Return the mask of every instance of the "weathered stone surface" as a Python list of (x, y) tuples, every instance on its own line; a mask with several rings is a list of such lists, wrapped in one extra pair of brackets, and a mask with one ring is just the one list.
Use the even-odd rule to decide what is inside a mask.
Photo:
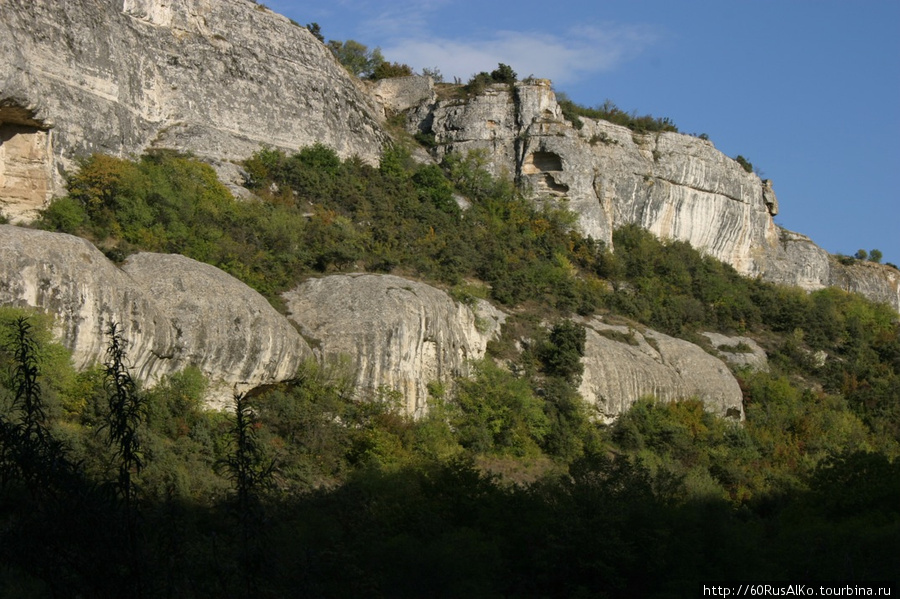
[(228, 407), (233, 391), (241, 392), (262, 384), (286, 380), (294, 376), (303, 360), (312, 356), (312, 351), (294, 327), (259, 294), (235, 278), (212, 266), (178, 255), (140, 253), (130, 257), (122, 267), (153, 301), (157, 308), (170, 322), (174, 331), (172, 354), (177, 357), (177, 364), (190, 364), (199, 368), (216, 386), (211, 397), (219, 407)]
[(738, 383), (725, 364), (694, 344), (650, 330), (641, 332), (627, 326), (606, 324), (597, 318), (582, 321), (586, 328), (585, 354), (583, 359), (584, 371), (579, 391), (584, 399), (596, 407), (599, 417), (608, 422), (629, 409), (632, 404), (642, 397), (652, 395), (663, 401), (696, 398), (702, 400), (707, 410), (720, 416), (743, 419), (742, 394)]
[(489, 168), (496, 176), (511, 176), (530, 189), (537, 201), (561, 202), (578, 215), (580, 229), (593, 237), (611, 244), (613, 229), (635, 223), (662, 238), (689, 242), (692, 246), (729, 264), (743, 274), (813, 290), (842, 281), (870, 297), (889, 301), (900, 311), (897, 288), (887, 271), (834, 272), (834, 261), (807, 237), (777, 227), (772, 218), (779, 210), (772, 183), (746, 171), (736, 161), (721, 153), (707, 140), (670, 132), (639, 134), (605, 121), (583, 118), (580, 130), (564, 119), (548, 81), (541, 80), (525, 83), (489, 86), (485, 93), (466, 101), (455, 99), (424, 103), (407, 113), (408, 130), (434, 133), (437, 145), (432, 152), (438, 160), (449, 152), (485, 151)]
[(296, 330), (256, 292), (217, 268), (177, 255), (140, 254), (131, 257), (121, 270), (87, 241), (73, 236), (2, 225), (0, 231), (0, 304), (30, 306), (55, 315), (57, 337), (72, 351), (76, 368), (84, 368), (104, 360), (108, 343), (107, 328), (113, 321), (122, 327), (133, 374), (150, 386), (166, 375), (192, 365), (199, 368), (212, 382), (208, 403), (214, 407), (226, 406), (234, 391), (291, 378), (302, 360), (313, 354)]
[(370, 84), (370, 92), (374, 98), (383, 109), (385, 118), (392, 113), (399, 113), (410, 109), (424, 103), (434, 102), (436, 98), (433, 82), (431, 77), (413, 76), (382, 79)]
[(856, 261), (850, 264), (843, 264), (831, 256), (831, 264), (829, 285), (840, 288), (846, 291), (859, 293), (875, 301), (886, 303), (896, 308), (900, 305), (900, 271), (891, 266), (862, 261)]
[[(325, 47), (304, 28), (250, 0), (123, 0), (111, 1), (3, 0), (0, 4), (0, 122), (7, 122), (3, 112), (28, 115), (29, 126), (46, 132), (40, 144), (51, 148), (45, 168), (52, 172), (52, 192), (61, 190), (61, 169), (73, 168), (76, 157), (96, 152), (124, 156), (159, 147), (188, 151), (211, 161), (230, 177), (238, 173), (231, 161), (242, 160), (264, 144), (290, 151), (320, 141), (344, 156), (357, 155), (370, 162), (376, 162), (386, 137), (379, 124), (377, 106)], [(36, 198), (19, 206), (16, 196), (0, 195), (10, 216), (28, 215)], [(2, 162), (10, 165), (10, 149)]]
[(751, 338), (740, 336), (728, 336), (718, 333), (706, 332), (702, 334), (707, 338), (716, 354), (724, 361), (739, 368), (748, 368), (755, 371), (768, 372), (769, 368), (766, 352)]
[(51, 168), (52, 160), (49, 131), (32, 126), (16, 124), (4, 120), (4, 109), (0, 106), (0, 213), (13, 220), (27, 219), (48, 202), (52, 195), (53, 175)]
[(450, 298), (445, 292), (422, 283), (390, 275), (364, 274), (347, 274), (308, 280), (294, 290), (283, 294), (291, 320), (299, 325), (304, 335), (319, 344), (319, 352), (325, 356), (348, 355), (357, 369), (357, 387), (363, 391), (386, 387), (403, 393), (408, 413), (420, 416), (426, 408), (428, 395), (426, 385), (435, 380), (449, 385), (454, 377), (468, 375), (470, 360), (482, 359), (488, 341), (497, 333), (505, 316), (486, 302), (480, 302), (474, 311)]
[(173, 350), (174, 335), (168, 320), (140, 285), (119, 269), (89, 242), (77, 237), (22, 228), (9, 225), (0, 225), (0, 304), (35, 307), (55, 316), (57, 336), (73, 353), (76, 368), (84, 368), (103, 360), (108, 343), (107, 328), (114, 322), (121, 327), (129, 345), (128, 356), (138, 378), (150, 381), (158, 380), (159, 373), (168, 371), (168, 363), (175, 358)]

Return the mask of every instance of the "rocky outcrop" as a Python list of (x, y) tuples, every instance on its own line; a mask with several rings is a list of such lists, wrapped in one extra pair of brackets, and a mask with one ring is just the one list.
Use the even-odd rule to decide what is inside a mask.
[(434, 134), (436, 159), (450, 152), (484, 151), (494, 175), (514, 177), (539, 201), (552, 201), (566, 206), (578, 215), (579, 226), (585, 233), (610, 245), (614, 228), (635, 223), (662, 238), (689, 242), (692, 246), (733, 266), (740, 273), (811, 290), (842, 283), (875, 299), (885, 299), (900, 311), (900, 289), (890, 268), (848, 271), (835, 268), (835, 260), (806, 237), (777, 227), (772, 218), (779, 210), (772, 183), (744, 170), (740, 164), (720, 152), (707, 140), (670, 132), (640, 134), (603, 120), (580, 118), (579, 128), (565, 119), (547, 80), (532, 80), (524, 84), (490, 86), (481, 94), (470, 99), (427, 100), (407, 113), (407, 126), (410, 131)]
[(408, 414), (421, 415), (426, 408), (428, 395), (427, 385), (431, 382), (452, 383), (454, 377), (468, 375), (469, 361), (483, 358), (488, 340), (497, 334), (505, 316), (486, 302), (479, 302), (472, 308), (457, 302), (444, 292), (426, 284), (390, 275), (364, 274), (347, 274), (308, 280), (295, 289), (283, 295), (289, 311), (289, 318), (300, 326), (303, 333), (323, 356), (348, 355), (356, 369), (357, 389), (372, 391), (382, 387), (402, 392)]
[(430, 77), (416, 76), (407, 76), (382, 79), (370, 84), (370, 92), (384, 112), (385, 117), (411, 109), (424, 103), (433, 102), (436, 98), (433, 81)]
[(723, 362), (707, 353), (697, 345), (650, 330), (639, 331), (628, 326), (608, 324), (597, 318), (583, 320), (586, 331), (585, 353), (583, 359), (584, 371), (579, 389), (583, 398), (594, 406), (600, 419), (609, 422), (626, 411), (640, 398), (651, 395), (663, 401), (697, 398), (702, 400), (707, 410), (722, 417), (743, 420), (742, 394), (737, 381)]
[(108, 342), (107, 329), (113, 321), (121, 328), (128, 343), (128, 354), (135, 376), (143, 380), (154, 380), (169, 368), (168, 364), (174, 357), (173, 348), (174, 334), (167, 319), (154, 302), (132, 278), (120, 270), (89, 242), (74, 236), (38, 231), (7, 225), (0, 226), (0, 304), (32, 307), (53, 315), (55, 319), (55, 334), (72, 353), (75, 366), (81, 369), (103, 360)]
[(707, 338), (715, 355), (736, 368), (746, 368), (754, 371), (769, 372), (769, 366), (766, 352), (755, 340), (742, 336), (728, 336), (718, 333), (706, 332), (702, 335)]
[[(228, 177), (236, 177), (237, 169), (231, 162), (243, 159), (264, 144), (290, 151), (320, 141), (344, 156), (357, 155), (369, 162), (376, 162), (385, 139), (374, 102), (308, 30), (250, 0), (125, 0), (109, 1), (3, 0), (0, 4), (0, 158), (0, 209), (15, 219), (25, 219), (61, 187), (61, 170), (74, 167), (76, 158), (99, 151), (122, 157), (158, 147), (187, 151), (214, 163)], [(30, 179), (26, 188), (9, 182)]]
[(214, 384), (213, 395), (218, 405), (229, 405), (233, 391), (241, 392), (263, 384), (286, 380), (295, 376), (302, 361), (312, 356), (312, 352), (295, 328), (258, 293), (238, 280), (217, 268), (179, 255), (142, 253), (130, 256), (122, 268), (144, 291), (170, 324), (174, 333), (170, 352), (175, 358), (168, 368), (180, 369), (189, 364), (199, 368)]
[(57, 338), (72, 351), (76, 368), (84, 368), (104, 360), (110, 323), (116, 322), (123, 331), (133, 375), (151, 386), (163, 376), (192, 365), (198, 367), (212, 382), (209, 404), (220, 407), (229, 401), (233, 392), (292, 377), (303, 359), (313, 354), (296, 330), (256, 292), (217, 268), (177, 255), (140, 254), (131, 257), (121, 270), (87, 241), (73, 236), (1, 225), (0, 238), (0, 304), (32, 307), (54, 315)]
[(849, 292), (855, 292), (875, 301), (886, 303), (896, 308), (900, 305), (900, 270), (891, 266), (862, 261), (853, 261), (845, 263), (832, 256), (830, 265), (829, 280), (828, 285), (837, 287)]

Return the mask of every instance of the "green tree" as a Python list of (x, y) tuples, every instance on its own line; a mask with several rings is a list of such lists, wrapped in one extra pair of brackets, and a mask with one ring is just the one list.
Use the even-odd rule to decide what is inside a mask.
[(490, 74), (492, 80), (497, 83), (503, 83), (512, 84), (517, 81), (517, 73), (508, 65), (503, 63), (499, 63), (497, 69), (493, 70)]
[(858, 260), (866, 260), (868, 257), (868, 253), (867, 251), (863, 249), (859, 249), (854, 255), (854, 257)]
[(881, 251), (877, 249), (872, 249), (869, 253), (869, 261), (877, 264), (881, 262), (883, 255)]
[(380, 49), (376, 48), (370, 51), (367, 46), (354, 40), (348, 40), (343, 42), (336, 40), (329, 40), (328, 46), (338, 60), (349, 72), (358, 77), (363, 78), (371, 76), (379, 65), (385, 61)]
[(562, 378), (573, 384), (577, 384), (580, 380), (584, 367), (581, 361), (584, 354), (586, 339), (586, 332), (584, 327), (570, 320), (563, 320), (552, 327), (548, 342), (540, 349), (540, 357), (544, 365), (544, 370), (548, 375)]
[(519, 378), (495, 365), (489, 358), (476, 364), (473, 379), (460, 379), (456, 393), (455, 403), (460, 412), (453, 425), (459, 432), (461, 445), (477, 452), (519, 455), (534, 455), (539, 451), (538, 446), (548, 432), (549, 422), (542, 409), (541, 401), (534, 394), (527, 379)]
[(107, 332), (109, 339), (105, 371), (108, 399), (108, 410), (105, 425), (107, 432), (107, 441), (118, 459), (117, 491), (124, 502), (127, 510), (131, 508), (136, 497), (136, 487), (134, 478), (143, 469), (144, 461), (139, 429), (144, 416), (145, 406), (142, 398), (138, 391), (136, 382), (132, 377), (126, 365), (127, 356), (126, 349), (127, 344), (117, 323), (113, 322), (109, 326)]
[(398, 77), (404, 77), (413, 75), (413, 68), (406, 64), (394, 63), (383, 61), (378, 64), (374, 69), (372, 73), (371, 78), (375, 80)]
[(313, 22), (306, 25), (306, 27), (310, 32), (313, 36), (321, 42), (324, 43), (324, 37), (321, 32), (321, 27), (317, 22)]
[(267, 460), (257, 435), (257, 419), (245, 396), (238, 393), (235, 397), (234, 421), (231, 428), (233, 439), (233, 450), (227, 459), (228, 475), (234, 486), (235, 499), (233, 512), (238, 524), (239, 540), (237, 560), (242, 577), (243, 595), (248, 598), (256, 596), (264, 559), (265, 538), (262, 493), (269, 484), (275, 467), (274, 461)]

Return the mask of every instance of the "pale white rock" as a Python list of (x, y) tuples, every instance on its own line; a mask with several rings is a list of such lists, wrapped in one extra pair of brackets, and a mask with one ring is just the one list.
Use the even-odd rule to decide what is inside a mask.
[(128, 258), (122, 268), (141, 287), (171, 324), (174, 334), (172, 353), (177, 357), (176, 368), (185, 363), (197, 367), (214, 385), (207, 402), (214, 407), (228, 408), (235, 392), (243, 392), (263, 384), (287, 380), (295, 376), (301, 363), (312, 356), (312, 351), (294, 327), (258, 293), (240, 281), (217, 268), (179, 255), (147, 253), (139, 253)]
[(715, 354), (727, 363), (739, 368), (748, 368), (755, 371), (768, 372), (769, 366), (766, 352), (756, 341), (751, 338), (743, 336), (732, 336), (711, 332), (705, 332), (701, 334), (708, 339)]
[(897, 308), (900, 304), (900, 272), (896, 267), (864, 261), (854, 261), (848, 264), (843, 264), (832, 256), (829, 285), (851, 292), (859, 293), (875, 301), (882, 302)]
[(301, 362), (313, 354), (297, 331), (263, 297), (230, 275), (212, 266), (177, 255), (139, 254), (131, 257), (121, 270), (90, 243), (78, 237), (0, 224), (0, 305), (31, 307), (53, 315), (56, 336), (72, 352), (75, 367), (81, 369), (105, 361), (110, 323), (118, 324), (127, 343), (127, 356), (132, 375), (151, 387), (164, 376), (194, 365), (212, 382), (206, 403), (211, 407), (227, 407), (234, 392), (292, 378)]
[(408, 414), (421, 415), (427, 409), (428, 383), (437, 381), (450, 386), (456, 377), (469, 375), (470, 361), (482, 358), (489, 340), (497, 335), (505, 316), (486, 302), (479, 302), (474, 310), (454, 300), (443, 291), (422, 283), (391, 275), (369, 274), (345, 274), (307, 280), (295, 289), (283, 294), (291, 319), (324, 357), (347, 355), (356, 369), (356, 385), (360, 391), (369, 392), (383, 387), (403, 393)]
[(370, 84), (370, 92), (374, 98), (383, 109), (385, 118), (391, 115), (405, 111), (424, 103), (434, 102), (436, 98), (433, 81), (430, 77), (413, 76), (382, 79)]
[(140, 285), (118, 268), (90, 243), (83, 239), (68, 235), (34, 230), (8, 225), (0, 226), (0, 304), (36, 308), (54, 316), (56, 337), (72, 352), (75, 367), (81, 369), (103, 361), (109, 341), (107, 333), (110, 324), (115, 323), (120, 327), (128, 344), (128, 356), (135, 377), (150, 382), (158, 380), (159, 373), (168, 371), (168, 363), (176, 357), (173, 348), (174, 334), (168, 320)]
[(835, 269), (835, 260), (805, 236), (779, 228), (772, 220), (779, 208), (772, 183), (744, 170), (736, 161), (718, 151), (710, 141), (672, 132), (640, 134), (603, 120), (581, 118), (579, 129), (564, 118), (548, 81), (532, 80), (514, 85), (492, 85), (479, 97), (425, 102), (408, 112), (407, 127), (412, 132), (434, 133), (436, 145), (432, 152), (437, 160), (452, 152), (484, 151), (488, 167), (494, 175), (512, 177), (539, 202), (554, 202), (565, 206), (577, 214), (579, 227), (585, 234), (611, 245), (615, 228), (634, 223), (662, 238), (688, 242), (694, 247), (734, 267), (739, 273), (810, 290), (836, 284), (853, 289), (900, 309), (897, 286), (890, 270)]
[(743, 419), (742, 395), (739, 385), (726, 364), (692, 343), (649, 330), (640, 331), (628, 326), (608, 324), (597, 318), (582, 320), (586, 330), (585, 354), (582, 361), (584, 368), (579, 390), (583, 398), (594, 407), (601, 421), (610, 422), (626, 411), (639, 399), (650, 395), (664, 401), (672, 401), (695, 398), (700, 399), (708, 411), (723, 417)]
[[(76, 167), (76, 158), (98, 152), (126, 157), (153, 148), (170, 148), (190, 152), (213, 163), (225, 177), (236, 177), (240, 171), (234, 163), (247, 157), (264, 144), (290, 152), (319, 141), (346, 157), (354, 155), (375, 164), (387, 137), (379, 123), (379, 109), (374, 101), (308, 30), (250, 0), (3, 0), (0, 4), (0, 131), (6, 148), (8, 137), (44, 131), (48, 139), (39, 143), (51, 149), (40, 169), (51, 171), (50, 191), (62, 191), (62, 171)], [(2, 191), (0, 184), (0, 207), (12, 215), (29, 214), (39, 200), (47, 201), (39, 188), (26, 200)], [(13, 168), (31, 151), (26, 141), (0, 155), (0, 162)], [(5, 114), (13, 111), (26, 115), (30, 132), (18, 132), (7, 127)]]

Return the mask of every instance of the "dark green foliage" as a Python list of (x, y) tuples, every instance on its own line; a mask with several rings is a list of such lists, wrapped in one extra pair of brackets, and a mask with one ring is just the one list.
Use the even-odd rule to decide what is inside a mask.
[(511, 86), (517, 82), (517, 75), (509, 65), (499, 63), (498, 68), (489, 73), (485, 71), (479, 73), (472, 76), (464, 88), (465, 93), (470, 96), (476, 96), (482, 93), (487, 86), (498, 83), (504, 83)]
[(117, 490), (126, 505), (130, 505), (135, 497), (134, 477), (140, 473), (144, 464), (139, 429), (144, 416), (145, 407), (134, 380), (130, 374), (126, 365), (126, 342), (117, 323), (111, 323), (108, 329), (109, 342), (105, 367), (108, 403), (107, 417), (105, 424), (108, 444), (111, 448), (118, 462)]
[[(269, 294), (291, 286), (309, 273), (346, 269), (396, 271), (453, 286), (458, 302), (488, 296), (510, 307), (503, 337), (467, 379), (431, 381), (428, 415), (415, 420), (405, 414), (401, 394), (384, 389), (354, 394), (352, 372), (338, 365), (305, 364), (293, 381), (248, 393), (234, 416), (202, 410), (203, 377), (194, 369), (173, 375), (142, 395), (144, 418), (132, 422), (141, 472), (132, 460), (134, 518), (127, 519), (121, 502), (88, 489), (117, 483), (116, 458), (94, 431), (111, 417), (101, 368), (76, 375), (43, 333), (35, 335), (34, 360), (20, 360), (10, 344), (0, 350), (1, 379), (0, 594), (173, 597), (268, 596), (682, 596), (696, 593), (696, 581), (728, 575), (745, 579), (878, 579), (897, 572), (900, 532), (897, 461), (900, 452), (900, 330), (894, 310), (833, 288), (810, 293), (750, 280), (682, 243), (659, 240), (634, 226), (614, 232), (615, 251), (572, 230), (571, 213), (536, 207), (487, 172), (485, 155), (450, 153), (441, 167), (416, 165), (404, 149), (390, 148), (377, 168), (316, 145), (294, 155), (264, 149), (246, 162), (247, 184), (260, 199), (239, 204), (209, 177), (210, 170), (186, 157), (164, 152), (134, 162), (94, 156), (70, 181), (70, 195), (46, 211), (43, 225), (87, 234), (110, 254), (137, 250), (178, 251), (225, 268)], [(577, 391), (586, 334), (570, 313), (608, 312), (693, 340), (701, 330), (738, 331), (757, 339), (768, 350), (772, 374), (739, 372), (747, 421), (739, 423), (712, 416), (697, 399), (666, 403), (644, 397), (609, 427), (596, 422)], [(47, 484), (30, 485), (11, 449), (12, 430), (24, 424), (15, 380), (41, 397), (42, 425), (67, 458)]]
[(738, 155), (734, 160), (748, 173), (753, 173), (753, 165), (745, 158), (741, 155)]
[(371, 79), (376, 81), (382, 79), (398, 77), (405, 77), (413, 75), (413, 68), (406, 64), (392, 63), (385, 61), (378, 64), (374, 69), (371, 76)]
[(319, 24), (315, 22), (311, 22), (305, 26), (316, 39), (323, 43), (325, 42), (324, 36), (321, 32), (321, 28)]
[(347, 40), (343, 42), (338, 40), (329, 40), (327, 45), (339, 62), (352, 74), (361, 78), (371, 77), (378, 66), (384, 62), (384, 58), (378, 47), (370, 51), (367, 46), (354, 40)]
[(869, 253), (869, 260), (874, 263), (880, 263), (883, 257), (883, 253), (877, 249), (872, 249)]
[(488, 359), (477, 365), (475, 374), (470, 380), (460, 380), (455, 402), (459, 409), (459, 415), (453, 423), (462, 445), (477, 452), (510, 453), (517, 456), (534, 455), (538, 452), (538, 447), (548, 432), (549, 423), (539, 400), (533, 393), (527, 381), (499, 368)]
[(12, 393), (7, 407), (0, 415), (0, 491), (17, 479), (23, 482), (32, 497), (39, 496), (53, 488), (64, 471), (71, 468), (65, 448), (54, 436), (48, 426), (48, 408), (46, 404), (40, 378), (40, 350), (31, 319), (27, 316), (17, 316), (6, 324), (7, 330), (3, 331), (3, 353), (7, 354), (11, 371), (7, 383)]
[(544, 370), (548, 375), (562, 378), (575, 384), (579, 381), (584, 368), (581, 359), (584, 355), (586, 336), (584, 327), (569, 320), (565, 320), (555, 325), (551, 330), (548, 342), (540, 349), (540, 356), (544, 366)]
[(517, 80), (517, 73), (508, 65), (503, 63), (499, 63), (498, 68), (491, 72), (490, 76), (493, 81), (497, 83), (501, 83), (514, 84)]
[(481, 94), (487, 86), (495, 83), (489, 72), (483, 71), (472, 76), (464, 87), (466, 94), (470, 96), (476, 96)]
[(615, 255), (607, 255), (597, 260), (598, 274), (611, 278), (616, 291), (610, 299), (611, 306), (617, 311), (657, 329), (677, 335), (689, 330), (701, 327), (740, 331), (757, 326), (762, 322), (760, 308), (751, 298), (757, 288), (773, 288), (739, 276), (731, 267), (699, 253), (684, 242), (662, 242), (646, 231), (636, 226), (626, 226), (614, 232)]

